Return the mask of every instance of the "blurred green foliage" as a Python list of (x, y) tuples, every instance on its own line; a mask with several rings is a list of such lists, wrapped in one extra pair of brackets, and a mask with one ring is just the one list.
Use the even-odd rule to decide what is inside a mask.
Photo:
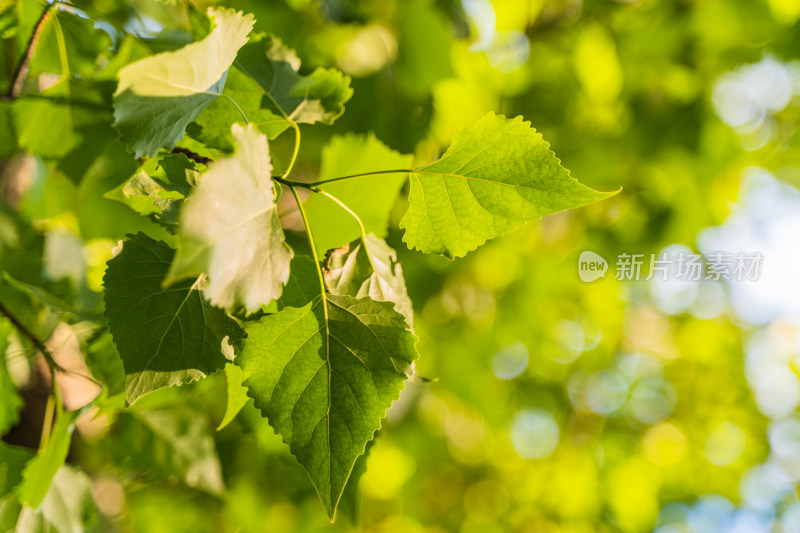
[[(406, 200), (397, 200), (388, 241), (400, 254), (420, 338), (418, 373), (435, 381), (410, 383), (370, 449), (357, 497), (360, 510), (346, 510), (331, 526), (304, 474), (251, 402), (225, 429), (214, 432), (225, 413), (225, 374), (181, 388), (160, 390), (120, 413), (120, 361), (109, 338), (83, 326), (101, 314), (100, 283), (112, 248), (126, 233), (142, 231), (154, 238), (168, 238), (165, 230), (104, 195), (132, 176), (136, 165), (112, 130), (109, 104), (119, 66), (148, 52), (175, 49), (191, 41), (188, 10), (183, 0), (74, 0), (64, 5), (40, 37), (26, 92), (49, 97), (0, 101), (0, 156), (4, 157), (0, 214), (0, 298), (28, 302), (30, 325), (56, 349), (73, 350), (106, 386), (93, 411), (78, 422), (67, 467), (60, 471), (39, 515), (26, 516), (32, 530), (91, 521), (97, 531), (288, 532), (363, 530), (381, 532), (613, 532), (797, 531), (800, 523), (800, 421), (797, 417), (800, 320), (796, 309), (784, 309), (762, 320), (742, 316), (734, 288), (717, 282), (703, 285), (677, 304), (649, 281), (619, 282), (610, 270), (604, 279), (584, 284), (577, 277), (577, 255), (591, 249), (610, 261), (620, 253), (657, 253), (670, 244), (698, 251), (704, 228), (722, 225), (746, 201), (741, 179), (758, 167), (790, 198), (798, 181), (798, 141), (795, 125), (800, 114), (800, 5), (794, 0), (228, 0), (221, 3), (256, 15), (256, 30), (273, 33), (298, 52), (304, 75), (319, 66), (338, 68), (353, 77), (354, 95), (334, 126), (306, 130), (295, 173), (314, 181), (337, 154), (322, 149), (334, 135), (353, 132), (373, 134), (391, 148), (427, 164), (443, 151), (453, 133), (491, 111), (532, 121), (574, 176), (595, 190), (625, 189), (610, 200), (529, 224), (456, 262), (408, 252), (396, 229)], [(5, 363), (27, 402), (21, 420), (6, 441), (37, 447), (41, 389), (27, 339), (12, 336)], [(0, 91), (6, 91), (43, 4), (37, 0), (0, 0)], [(16, 522), (20, 504), (0, 499), (0, 526)], [(276, 140), (272, 154), (282, 168), (291, 156), (290, 138)], [(1, 449), (0, 481), (14, 474), (15, 451)], [(76, 377), (61, 388), (79, 396), (88, 385)], [(55, 504), (63, 490), (74, 492), (69, 513)], [(776, 289), (793, 297), (799, 287), (785, 284)], [(772, 365), (767, 381), (759, 380), (761, 365)], [(61, 39), (69, 61), (59, 55)]]

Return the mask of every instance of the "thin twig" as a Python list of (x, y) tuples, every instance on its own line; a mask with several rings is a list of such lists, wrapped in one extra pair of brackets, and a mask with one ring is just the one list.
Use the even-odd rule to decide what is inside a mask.
[(326, 332), (328, 325), (328, 315), (326, 289), (324, 276), (321, 269), (315, 242), (308, 217), (302, 202), (295, 186), (288, 185), (293, 195), (302, 218), (306, 231), (309, 243), (319, 279), (326, 327)]
[(419, 172), (426, 167), (420, 167), (417, 169), (399, 169), (375, 171), (333, 178), (331, 179), (307, 183), (290, 180), (286, 180), (285, 176), (272, 176), (273, 179), (281, 183), (311, 190), (316, 192), (318, 187), (341, 181), (370, 176), (389, 174), (403, 174)]
[(291, 172), (293, 168), (298, 156), (301, 139), (301, 135), (299, 127), (297, 123), (291, 121), (291, 126), (294, 131), (295, 135), (295, 141), (293, 149), (293, 153), (290, 162), (288, 166), (282, 175), (283, 178), (286, 178)]
[(12, 78), (12, 83), (5, 97), (14, 100), (21, 94), (27, 73), (28, 66), (33, 56), (40, 34), (46, 23), (51, 18), (53, 11), (51, 6), (46, 6), (42, 14), (36, 23), (23, 55), (16, 69)]
[(338, 198), (320, 189), (314, 188), (315, 191), (333, 201), (349, 214), (356, 221), (359, 226), (363, 245), (369, 264), (373, 272), (377, 272), (374, 263), (372, 259), (372, 255), (369, 250), (367, 242), (367, 235), (365, 227), (359, 215)]

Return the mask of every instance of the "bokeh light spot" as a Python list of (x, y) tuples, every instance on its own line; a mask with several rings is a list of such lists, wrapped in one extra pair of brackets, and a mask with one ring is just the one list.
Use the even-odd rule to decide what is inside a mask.
[(511, 430), (512, 445), (519, 456), (525, 459), (540, 459), (548, 456), (555, 450), (559, 439), (559, 427), (552, 415), (546, 411), (539, 408), (520, 412), (515, 418)]

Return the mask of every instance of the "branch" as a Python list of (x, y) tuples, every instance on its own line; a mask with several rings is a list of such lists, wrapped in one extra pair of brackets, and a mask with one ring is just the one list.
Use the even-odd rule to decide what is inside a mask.
[(212, 159), (198, 154), (186, 148), (176, 147), (171, 150), (171, 153), (176, 154), (183, 154), (189, 159), (197, 163), (207, 165), (214, 160)]
[(293, 187), (306, 189), (315, 192), (320, 192), (316, 187), (311, 186), (311, 184), (289, 180), (277, 175), (271, 176), (272, 180), (291, 188)]
[(53, 12), (51, 6), (47, 6), (36, 23), (23, 55), (14, 73), (11, 86), (5, 96), (9, 99), (16, 99), (22, 91), (23, 86), (27, 73), (28, 66), (33, 56), (40, 34), (46, 23), (51, 17)]
[(368, 261), (373, 272), (377, 272), (373, 262), (371, 253), (369, 251), (367, 241), (367, 236), (364, 224), (358, 214), (356, 213), (344, 203), (336, 197), (320, 189), (316, 188), (312, 190), (330, 199), (340, 206), (344, 210), (352, 216), (359, 226), (361, 234), (361, 238)]

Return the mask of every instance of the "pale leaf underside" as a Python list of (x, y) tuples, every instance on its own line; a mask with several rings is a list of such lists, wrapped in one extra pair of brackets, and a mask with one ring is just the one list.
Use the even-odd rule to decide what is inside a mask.
[(288, 280), (292, 251), (286, 244), (278, 216), (271, 176), (271, 165), (266, 137), (253, 127), (234, 124), (232, 130), (237, 151), (231, 156), (213, 162), (183, 206), (180, 221), (178, 254), (169, 272), (168, 283), (207, 272), (210, 280), (206, 293), (212, 304), (229, 309), (241, 303), (249, 311), (254, 311), (280, 297), (282, 285)]
[(254, 23), (254, 17), (230, 10), (218, 8), (208, 10), (216, 25), (212, 32), (202, 41), (192, 43), (176, 51), (157, 54), (127, 65), (119, 72), (119, 84), (114, 97), (114, 110), (115, 124), (121, 138), (137, 157), (144, 155), (153, 156), (160, 147), (172, 148), (183, 136), (186, 126), (223, 92), (227, 72), (239, 50), (247, 41), (247, 36)]

